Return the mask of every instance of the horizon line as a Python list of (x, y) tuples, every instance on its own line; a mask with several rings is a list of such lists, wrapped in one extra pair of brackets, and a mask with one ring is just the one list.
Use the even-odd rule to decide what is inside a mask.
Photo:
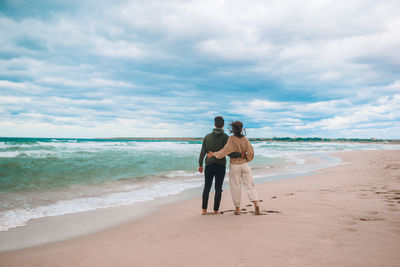
[[(104, 140), (201, 140), (205, 137), (29, 137), (7, 136), (0, 136), (0, 138), (17, 138), (26, 139), (33, 138), (40, 139), (83, 139)], [(279, 137), (273, 136), (275, 137), (246, 137), (250, 140), (259, 139), (263, 140), (284, 139), (293, 139), (291, 140), (299, 139), (310, 139), (333, 140), (363, 140), (386, 141), (400, 141), (400, 139), (393, 139), (377, 138), (373, 137), (369, 138), (349, 137), (334, 137), (336, 138), (328, 137), (320, 137), (316, 136), (300, 137), (301, 136), (293, 137), (285, 136)]]

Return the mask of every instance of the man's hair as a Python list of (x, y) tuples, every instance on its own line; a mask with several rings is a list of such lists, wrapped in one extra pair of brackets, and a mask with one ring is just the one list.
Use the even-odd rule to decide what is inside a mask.
[(218, 128), (222, 128), (224, 125), (224, 120), (222, 116), (218, 116), (214, 118), (215, 122), (215, 126)]

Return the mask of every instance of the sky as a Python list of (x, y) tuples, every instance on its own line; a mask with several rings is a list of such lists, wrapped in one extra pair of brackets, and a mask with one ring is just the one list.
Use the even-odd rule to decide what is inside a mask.
[(400, 139), (400, 1), (370, 0), (335, 1), (318, 0), (240, 1), (203, 0), (195, 1), (120, 1), (86, 0), (50, 1), (0, 0), (0, 137), (60, 137), (83, 138), (112, 137), (201, 137), (212, 130), (215, 115), (223, 115), (227, 123), (237, 120), (242, 121), (249, 137), (274, 137), (377, 138)]

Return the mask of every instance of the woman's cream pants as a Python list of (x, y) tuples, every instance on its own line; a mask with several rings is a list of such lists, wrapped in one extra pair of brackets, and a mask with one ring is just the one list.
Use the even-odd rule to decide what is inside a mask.
[(232, 197), (235, 207), (239, 207), (241, 200), (241, 182), (242, 182), (247, 193), (249, 200), (253, 202), (253, 201), (258, 200), (257, 195), (253, 181), (252, 176), (251, 170), (247, 162), (242, 164), (230, 164), (229, 173), (229, 179), (230, 189)]

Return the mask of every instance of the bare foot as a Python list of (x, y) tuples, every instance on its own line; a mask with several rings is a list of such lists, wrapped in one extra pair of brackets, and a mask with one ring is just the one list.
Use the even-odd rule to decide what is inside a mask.
[(235, 210), (234, 214), (236, 215), (240, 215), (240, 207), (236, 207)]
[(255, 200), (254, 202), (253, 200), (255, 210), (254, 214), (257, 215), (261, 215), (259, 205), (257, 200)]
[(214, 210), (213, 213), (215, 215), (220, 214), (217, 210)]
[(207, 210), (206, 209), (202, 209), (202, 215), (207, 215)]

